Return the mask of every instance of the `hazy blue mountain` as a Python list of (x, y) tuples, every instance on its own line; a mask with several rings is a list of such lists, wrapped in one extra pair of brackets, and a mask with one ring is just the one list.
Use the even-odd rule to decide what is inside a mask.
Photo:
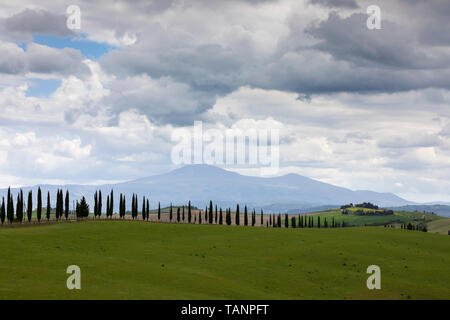
[(415, 205), (409, 205), (397, 207), (395, 207), (389, 208), (394, 210), (415, 211), (419, 211), (432, 212), (436, 214), (441, 216), (450, 217), (450, 205), (436, 204), (419, 204)]
[[(369, 191), (355, 191), (321, 182), (295, 174), (288, 174), (280, 177), (268, 178), (245, 176), (216, 167), (205, 165), (189, 165), (167, 173), (117, 184), (96, 186), (76, 185), (57, 186), (49, 185), (42, 185), (43, 195), (50, 189), (53, 205), (55, 192), (58, 188), (69, 189), (72, 199), (79, 199), (83, 194), (92, 205), (94, 191), (101, 188), (103, 195), (103, 207), (106, 207), (106, 195), (114, 188), (114, 204), (117, 209), (120, 192), (127, 196), (127, 208), (130, 204), (132, 192), (141, 196), (149, 196), (152, 208), (156, 208), (159, 200), (164, 207), (170, 203), (177, 204), (185, 204), (189, 199), (193, 204), (202, 208), (211, 200), (223, 207), (229, 206), (234, 207), (236, 203), (245, 204), (252, 208), (265, 208), (271, 211), (278, 211), (285, 212), (289, 210), (328, 205), (336, 205), (368, 201), (383, 206), (399, 206), (413, 204), (391, 193), (380, 193)], [(37, 186), (31, 187), (35, 200)], [(6, 195), (6, 188), (0, 191), (0, 196)], [(24, 187), (25, 198), (30, 187)], [(18, 191), (14, 189), (14, 193)]]

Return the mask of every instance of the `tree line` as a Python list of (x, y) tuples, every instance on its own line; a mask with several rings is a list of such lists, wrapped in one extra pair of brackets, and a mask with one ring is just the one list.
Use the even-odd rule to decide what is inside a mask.
[[(211, 201), (204, 211), (196, 209), (198, 213), (194, 213), (190, 200), (187, 206), (174, 206), (170, 203), (169, 212), (169, 222), (182, 222), (202, 224), (208, 224), (231, 225), (233, 220), (235, 225), (240, 225), (242, 215), (244, 226), (255, 226), (259, 218), (259, 226), (279, 228), (283, 227), (288, 228), (327, 228), (346, 227), (345, 222), (336, 222), (334, 218), (330, 221), (325, 218), (322, 222), (320, 217), (298, 215), (290, 217), (286, 213), (283, 219), (281, 214), (269, 214), (265, 222), (263, 210), (258, 215), (254, 208), (250, 213), (246, 205), (242, 214), (238, 203), (233, 214), (230, 208), (223, 209)], [(31, 223), (33, 211), (33, 198), (31, 189), (29, 192), (26, 207), (23, 197), (23, 191), (19, 190), (15, 207), (11, 191), (8, 187), (7, 200), (3, 197), (0, 209), (0, 220), (3, 225), (6, 220), (11, 223), (15, 221), (22, 223), (24, 219), (24, 209), (26, 212), (26, 219)], [(39, 186), (37, 193), (36, 220), (40, 223), (45, 208), (45, 218), (50, 221), (52, 212), (57, 220), (68, 219), (70, 214), (70, 201), (68, 189), (64, 194), (63, 189), (58, 189), (56, 195), (56, 205), (53, 211), (50, 202), (50, 192), (47, 192), (46, 207), (43, 209), (42, 198), (42, 192)], [(126, 197), (121, 193), (119, 197), (118, 217), (124, 219), (128, 213), (133, 220), (139, 219), (148, 221), (150, 216), (150, 200), (143, 195), (140, 206), (138, 196), (133, 193), (131, 201), (131, 209), (127, 212), (126, 205)], [(77, 218), (87, 218), (90, 214), (90, 208), (84, 196), (75, 204), (75, 214)], [(94, 207), (93, 212), (94, 218), (101, 218), (103, 213), (103, 199), (101, 190), (94, 192)], [(112, 189), (106, 198), (106, 204), (105, 217), (111, 219), (114, 214), (114, 192)], [(161, 206), (158, 202), (157, 218), (161, 222)]]

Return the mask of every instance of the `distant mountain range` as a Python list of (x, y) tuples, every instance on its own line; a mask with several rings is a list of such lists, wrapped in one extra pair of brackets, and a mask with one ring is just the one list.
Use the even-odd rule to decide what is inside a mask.
[[(157, 207), (159, 200), (162, 206), (173, 204), (186, 204), (190, 199), (192, 204), (201, 207), (206, 206), (210, 200), (223, 207), (234, 207), (237, 203), (258, 209), (262, 208), (269, 212), (286, 212), (301, 211), (309, 208), (320, 207), (320, 208), (352, 203), (371, 202), (383, 207), (401, 206), (415, 204), (390, 193), (383, 193), (361, 190), (354, 191), (315, 180), (296, 174), (289, 174), (278, 177), (266, 178), (242, 175), (216, 167), (207, 165), (189, 165), (163, 174), (121, 183), (96, 186), (88, 185), (40, 185), (44, 196), (50, 190), (53, 205), (55, 192), (59, 188), (68, 189), (72, 200), (78, 199), (85, 196), (91, 205), (93, 201), (93, 195), (96, 190), (101, 190), (104, 198), (114, 188), (115, 206), (118, 206), (119, 193), (126, 194), (128, 207), (131, 202), (131, 197), (133, 193), (150, 198), (152, 208)], [(35, 198), (37, 186), (21, 188), (25, 194), (31, 189)], [(6, 195), (7, 189), (0, 189), (0, 196)], [(12, 189), (15, 194), (17, 189)]]

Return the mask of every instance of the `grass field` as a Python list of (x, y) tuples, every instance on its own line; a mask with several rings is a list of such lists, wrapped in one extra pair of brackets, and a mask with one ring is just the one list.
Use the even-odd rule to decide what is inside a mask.
[(447, 235), (450, 230), (450, 218), (445, 218), (447, 219), (441, 219), (433, 221), (427, 224), (428, 230), (428, 232), (438, 233), (445, 234)]
[[(314, 213), (315, 218), (320, 215), (323, 224), (325, 217), (329, 224), (333, 218), (340, 223), (344, 220), (347, 226), (381, 226), (385, 224), (406, 224), (410, 222), (413, 224), (424, 223), (428, 224), (430, 222), (446, 218), (430, 213), (417, 212), (409, 211), (394, 211), (394, 215), (355, 215), (351, 214), (343, 215), (340, 209), (337, 208)], [(350, 212), (363, 208), (349, 208)], [(369, 209), (364, 209), (365, 211), (369, 211)]]
[[(379, 227), (324, 229), (289, 229), (156, 223), (129, 221), (86, 221), (82, 222), (63, 222), (38, 226), (0, 227), (0, 299), (7, 299), (450, 299), (449, 276), (450, 254), (450, 237), (427, 233)], [(73, 264), (79, 265), (81, 269), (82, 289), (69, 291), (66, 287), (66, 267)], [(368, 290), (366, 268), (373, 263), (381, 267), (382, 290)]]

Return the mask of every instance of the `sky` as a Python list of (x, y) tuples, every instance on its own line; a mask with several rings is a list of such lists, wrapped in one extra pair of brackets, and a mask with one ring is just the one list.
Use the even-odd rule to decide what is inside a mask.
[[(172, 133), (179, 128), (192, 129), (195, 121), (202, 121), (204, 127), (218, 129), (277, 128), (280, 135), (280, 168), (278, 174), (294, 173), (355, 190), (369, 190), (394, 193), (412, 201), (450, 201), (450, 2), (446, 0), (334, 0), (230, 0), (98, 1), (18, 1), (0, 3), (0, 187), (42, 184), (97, 184), (129, 180), (166, 172), (177, 167), (171, 159)], [(375, 4), (381, 9), (381, 29), (367, 29), (367, 8)], [(68, 29), (66, 10), (71, 5), (77, 5), (81, 11), (80, 29)], [(260, 169), (250, 166), (224, 167), (248, 175), (258, 175)]]

